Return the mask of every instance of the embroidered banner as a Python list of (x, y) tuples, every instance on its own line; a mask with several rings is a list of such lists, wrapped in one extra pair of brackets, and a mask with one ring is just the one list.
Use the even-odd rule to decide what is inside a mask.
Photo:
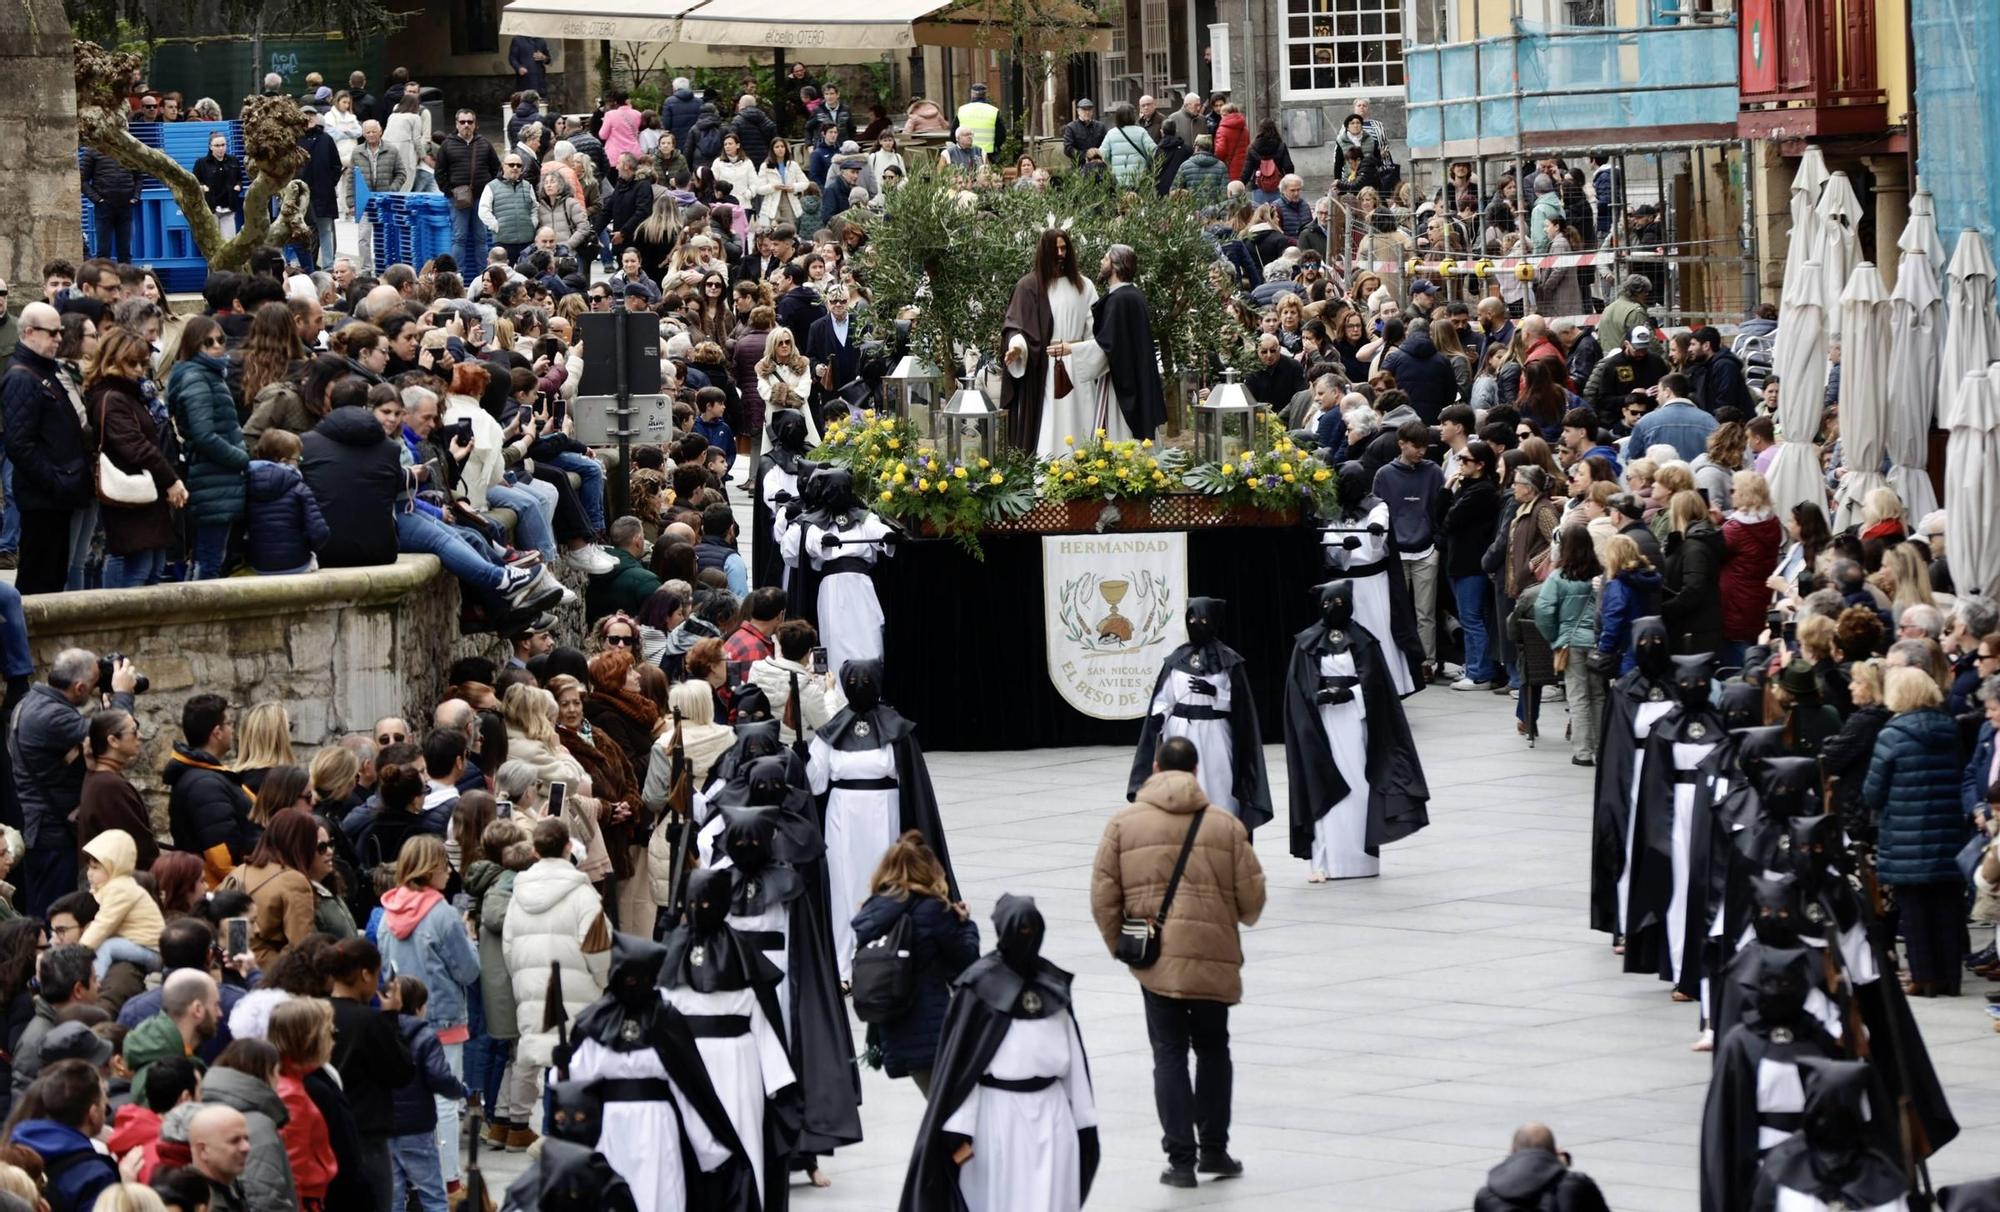
[(1187, 546), (1184, 532), (1146, 534), (1054, 535), (1043, 537), (1045, 636), (1049, 676), (1062, 697), (1079, 712), (1097, 719), (1139, 719), (1146, 715), (1161, 659), (1186, 639)]

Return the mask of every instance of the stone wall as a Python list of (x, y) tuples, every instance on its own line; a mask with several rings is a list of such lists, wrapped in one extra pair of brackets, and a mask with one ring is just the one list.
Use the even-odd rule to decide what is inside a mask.
[(39, 296), (40, 266), (54, 256), (78, 257), (82, 251), (81, 206), (75, 158), (78, 132), (71, 31), (61, 0), (10, 0), (0, 4), (0, 111), (0, 129), (8, 133), (0, 142), (0, 214), (9, 218), (0, 228), (0, 274), (13, 286), (14, 307)]
[(164, 798), (158, 776), (179, 736), (180, 708), (195, 693), (223, 693), (238, 710), (273, 699), (286, 705), (299, 756), (350, 731), (365, 731), (383, 715), (404, 715), (419, 731), (445, 685), (446, 669), (457, 658), (477, 654), (505, 660), (506, 645), (494, 637), (459, 635), (459, 586), (429, 555), (405, 555), (393, 566), (322, 571), (301, 576), (247, 577), (137, 589), (40, 595), (23, 599), (30, 643), (39, 674), (63, 648), (85, 647), (101, 655), (121, 652), (152, 680), (150, 690), (137, 701), (146, 751), (132, 777), (163, 816)]

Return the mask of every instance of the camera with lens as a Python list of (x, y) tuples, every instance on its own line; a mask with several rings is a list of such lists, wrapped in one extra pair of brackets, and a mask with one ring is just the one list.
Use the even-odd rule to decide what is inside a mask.
[[(114, 692), (113, 683), (114, 672), (119, 662), (125, 659), (121, 653), (112, 652), (100, 657), (98, 664), (99, 676), (98, 689), (100, 693), (109, 695)], [(150, 679), (142, 673), (137, 673), (134, 694), (143, 694), (149, 690)]]

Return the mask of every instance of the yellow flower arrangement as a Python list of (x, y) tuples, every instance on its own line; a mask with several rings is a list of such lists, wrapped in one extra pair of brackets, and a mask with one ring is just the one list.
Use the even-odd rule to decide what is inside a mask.
[(1337, 511), (1338, 494), (1333, 469), (1322, 460), (1317, 449), (1292, 443), (1276, 419), (1269, 420), (1262, 450), (1245, 453), (1238, 460), (1194, 466), (1182, 480), (1189, 487), (1221, 499), (1223, 505), (1244, 505), (1273, 510), (1289, 510), (1307, 507), (1326, 517)]
[(1185, 459), (1179, 451), (1167, 451), (1156, 457), (1151, 440), (1110, 440), (1100, 428), (1085, 443), (1071, 443), (1062, 454), (1043, 463), (1042, 497), (1053, 501), (1143, 499), (1171, 487), (1174, 477), (1161, 474), (1163, 463), (1176, 470)]

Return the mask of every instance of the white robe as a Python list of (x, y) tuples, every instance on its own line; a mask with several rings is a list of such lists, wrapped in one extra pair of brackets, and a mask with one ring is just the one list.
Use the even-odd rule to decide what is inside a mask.
[[(1059, 277), (1048, 287), (1047, 296), (1052, 318), (1050, 342), (1068, 342), (1071, 351), (1063, 361), (1072, 384), (1070, 394), (1060, 399), (1055, 398), (1056, 360), (1051, 360), (1044, 382), (1042, 408), (1036, 439), (1035, 451), (1041, 458), (1054, 458), (1067, 451), (1066, 436), (1082, 442), (1104, 427), (1108, 440), (1122, 440), (1131, 436), (1118, 407), (1106, 388), (1107, 358), (1094, 339), (1093, 307), (1098, 297), (1094, 283), (1083, 277), (1081, 290)], [(1007, 366), (1008, 374), (1019, 379), (1026, 373), (1026, 356)], [(1017, 332), (1010, 341), (1010, 347), (1028, 353), (1027, 339)]]
[[(837, 675), (848, 661), (882, 658), (884, 615), (868, 573), (838, 572), (821, 578), (817, 598), (820, 637), (828, 650), (829, 669)], [(872, 512), (864, 512), (856, 525), (828, 529), (812, 524), (789, 526), (779, 538), (781, 556), (794, 569), (805, 558), (816, 570), (835, 560), (851, 558), (872, 564), (892, 554), (891, 549), (880, 541), (891, 529)], [(822, 545), (821, 538), (832, 532), (844, 540), (843, 544), (828, 549)]]
[[(1387, 503), (1378, 503), (1363, 519), (1338, 525), (1361, 528), (1380, 523), (1383, 534), (1331, 532), (1321, 539), (1331, 566), (1341, 575), (1349, 569), (1381, 564), (1381, 570), (1352, 578), (1355, 621), (1379, 642), (1398, 697), (1408, 697), (1418, 689), (1407, 660), (1394, 640), (1391, 588), (1388, 577), (1403, 575), (1399, 559), (1388, 549), (1390, 517)], [(1359, 538), (1359, 546), (1350, 549), (1344, 546), (1347, 538)]]
[[(789, 964), (789, 933), (790, 907), (784, 903), (774, 903), (758, 914), (750, 915), (731, 913), (726, 918), (727, 924), (741, 933), (774, 933), (779, 936), (776, 948), (762, 948), (762, 953), (782, 974), (788, 974)], [(778, 985), (778, 1000), (784, 1021), (780, 1026), (785, 1039), (791, 1040), (789, 979), (787, 975)]]
[(1630, 878), (1636, 824), (1637, 800), (1645, 753), (1645, 743), (1654, 725), (1674, 704), (1671, 698), (1642, 702), (1635, 711), (1633, 726), (1635, 745), (1632, 774), (1627, 797), (1624, 861), (1617, 883), (1618, 934), (1623, 935), (1627, 932)]
[[(1691, 871), (1691, 849), (1695, 802), (1700, 784), (1675, 781), (1672, 785), (1671, 867), (1672, 885), (1666, 920), (1671, 972), (1676, 983), (1681, 979), (1686, 948), (1686, 917)], [(1696, 770), (1704, 759), (1715, 749), (1716, 745), (1676, 742), (1670, 747), (1676, 771)]]
[[(683, 985), (661, 991), (666, 1003), (689, 1016), (737, 1015), (749, 1018), (749, 1033), (733, 1037), (696, 1037), (696, 1046), (716, 1093), (741, 1142), (747, 1159), (763, 1187), (765, 1176), (763, 1123), (767, 1097), (796, 1081), (783, 1040), (765, 1016), (753, 988), (704, 993)], [(643, 1142), (654, 1148), (665, 1148), (659, 1137)], [(771, 1159), (771, 1164), (783, 1168), (785, 1157)]]
[(765, 474), (761, 487), (761, 496), (772, 517), (772, 536), (781, 556), (781, 587), (788, 586), (797, 564), (798, 550), (796, 543), (787, 550), (786, 535), (796, 527), (796, 521), (788, 516), (777, 501), (780, 496), (795, 497), (799, 491), (797, 476), (774, 465)]
[[(1360, 686), (1354, 687), (1354, 697), (1347, 703), (1318, 705), (1318, 713), (1334, 765), (1349, 787), (1349, 795), (1333, 804), (1314, 825), (1310, 863), (1312, 872), (1338, 879), (1380, 875), (1380, 856), (1367, 854), (1365, 847), (1368, 819), (1367, 720)], [(1321, 655), (1319, 672), (1322, 677), (1353, 677), (1358, 672), (1351, 652)]]
[(884, 853), (893, 845), (902, 832), (899, 788), (861, 789), (831, 787), (832, 783), (843, 780), (895, 779), (898, 775), (893, 748), (885, 746), (866, 750), (839, 750), (816, 736), (809, 744), (807, 765), (811, 793), (827, 796), (824, 827), (830, 911), (835, 958), (843, 981), (850, 980), (855, 938), (850, 918), (870, 896), (869, 882)]
[[(1772, 1212), (1830, 1212), (1834, 1206), (1812, 1195), (1785, 1188), (1778, 1188)], [(1909, 1206), (1906, 1197), (1898, 1197), (1891, 1202), (1866, 1208), (1851, 1208), (1844, 1204), (1838, 1205), (1847, 1212), (1908, 1212)]]
[[(1151, 705), (1151, 714), (1163, 717), (1158, 740), (1185, 736), (1196, 748), (1199, 758), (1196, 774), (1209, 803), (1241, 817), (1233, 792), (1233, 749), (1230, 719), (1190, 719), (1172, 713), (1176, 703), (1211, 708), (1226, 715), (1231, 709), (1230, 679), (1226, 668), (1204, 675), (1169, 669)], [(1197, 678), (1211, 686), (1214, 693), (1203, 692), (1192, 685)]]
[(572, 1079), (627, 1078), (666, 1080), (672, 1086), (673, 1102), (607, 1101), (598, 1149), (628, 1183), (640, 1212), (683, 1212), (687, 1207), (687, 1180), (677, 1142), (683, 1130), (703, 1171), (712, 1171), (727, 1162), (733, 1154), (716, 1139), (677, 1083), (673, 1083), (652, 1047), (626, 1052), (612, 1050), (593, 1038), (578, 1043), (569, 1066)]
[(985, 1073), (1005, 1081), (1054, 1076), (1057, 1082), (1039, 1091), (1018, 1092), (977, 1085), (943, 1125), (943, 1131), (971, 1137), (973, 1154), (958, 1171), (959, 1189), (969, 1212), (1076, 1212), (1081, 1207), (1080, 1188), (1081, 1165), (1076, 1132), (1097, 1126), (1094, 1099), (1081, 1042), (1068, 1010), (1038, 1019), (1014, 1019)]

